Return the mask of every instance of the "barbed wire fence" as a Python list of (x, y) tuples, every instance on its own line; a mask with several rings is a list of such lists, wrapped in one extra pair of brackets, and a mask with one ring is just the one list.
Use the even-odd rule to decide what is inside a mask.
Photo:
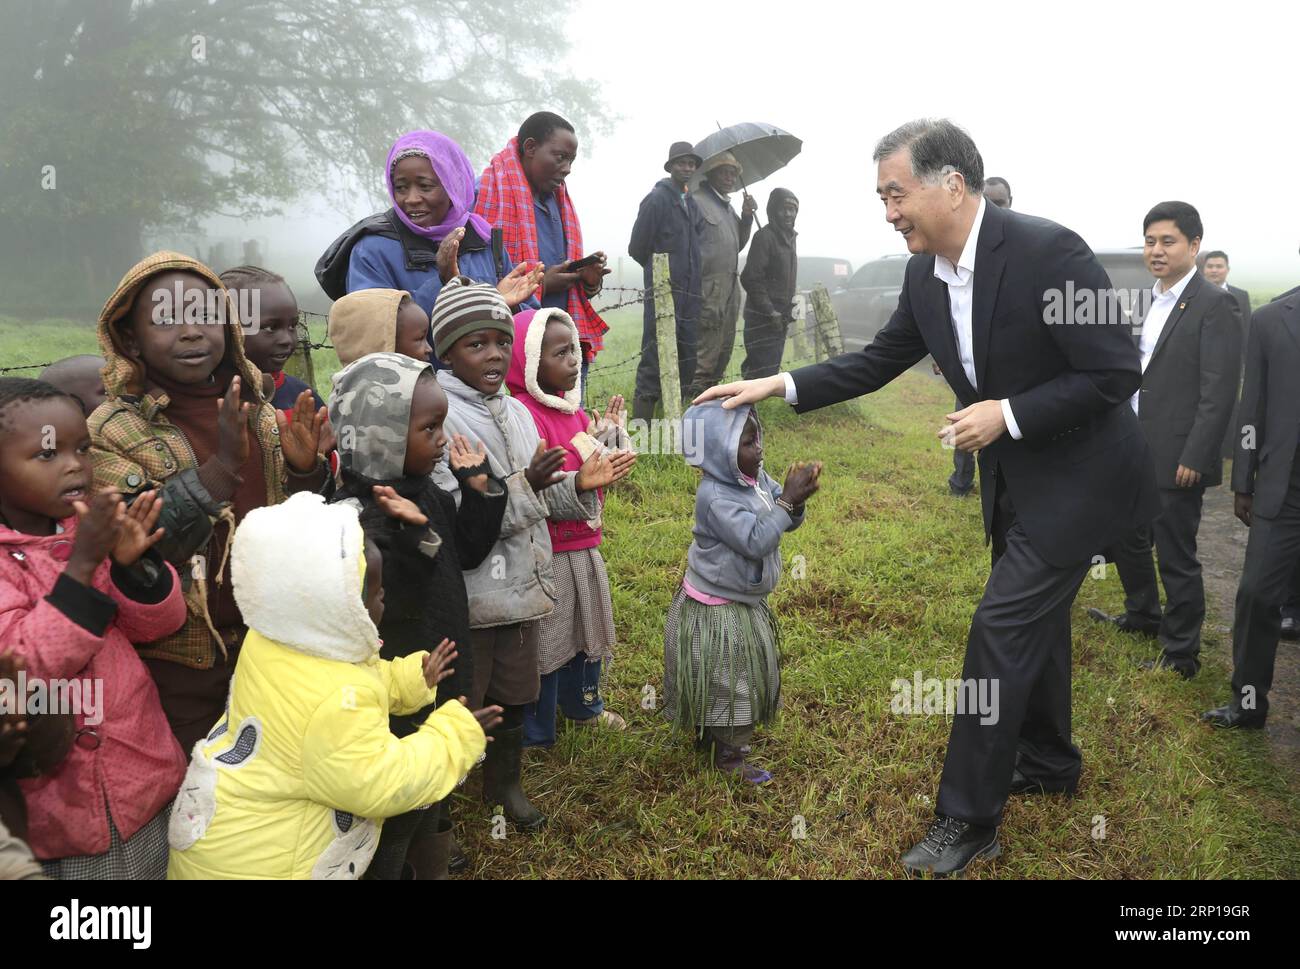
[[(656, 254), (652, 273), (653, 289), (619, 286), (602, 288), (601, 296), (614, 296), (616, 300), (594, 308), (602, 315), (633, 306), (644, 306), (648, 293), (655, 313), (655, 326), (637, 351), (616, 361), (588, 367), (588, 388), (592, 377), (608, 378), (634, 373), (641, 365), (642, 358), (653, 348), (657, 357), (661, 401), (666, 419), (680, 418), (682, 412), (678, 374), (675, 303), (684, 299), (702, 300), (702, 294), (685, 292), (673, 285), (666, 254)], [(797, 293), (803, 307), (803, 320), (799, 318), (776, 334), (742, 343), (746, 353), (794, 340), (794, 356), (790, 362), (812, 362), (826, 359), (843, 353), (843, 339), (838, 319), (824, 284), (818, 282), (812, 290)], [(334, 350), (328, 336), (328, 316), (303, 310), (298, 320), (298, 347), (284, 369), (316, 388), (316, 370), (312, 352)], [(56, 361), (0, 366), (0, 375), (41, 371)], [(325, 335), (317, 341), (312, 334), (313, 326)]]

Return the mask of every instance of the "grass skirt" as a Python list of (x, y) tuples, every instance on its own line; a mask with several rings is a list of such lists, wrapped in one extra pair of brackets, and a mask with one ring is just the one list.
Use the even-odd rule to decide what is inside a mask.
[(709, 606), (692, 599), (679, 587), (670, 607), (665, 627), (665, 716), (682, 728), (702, 737), (706, 728), (746, 726), (773, 722), (780, 704), (779, 647), (780, 641), (778, 625), (766, 604), (750, 605), (738, 602)]

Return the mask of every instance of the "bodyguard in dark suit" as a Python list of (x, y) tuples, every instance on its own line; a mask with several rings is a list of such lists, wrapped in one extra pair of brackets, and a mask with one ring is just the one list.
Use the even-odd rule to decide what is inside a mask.
[[(1236, 301), (1242, 326), (1242, 337), (1243, 359), (1251, 317), (1251, 306), (1249, 294), (1243, 289), (1231, 285), (1227, 282), (1230, 269), (1228, 255), (1220, 249), (1201, 254), (1200, 265), (1202, 273), (1208, 281), (1228, 292)], [(1222, 456), (1226, 459), (1231, 458), (1235, 444), (1235, 429), (1239, 424), (1234, 410), (1233, 419), (1229, 422), (1228, 431), (1223, 441)]]
[(962, 450), (978, 451), (985, 530), (992, 544), (993, 566), (969, 633), (963, 676), (969, 683), (998, 684), (999, 706), (994, 720), (964, 708), (955, 715), (933, 822), (923, 840), (902, 857), (905, 871), (944, 874), (962, 871), (973, 858), (998, 854), (997, 829), (1009, 792), (1074, 792), (1082, 757), (1071, 741), (1071, 606), (1097, 546), (1114, 541), (1153, 517), (1159, 508), (1150, 455), (1129, 401), (1142, 379), (1138, 354), (1101, 265), (1080, 237), (1057, 224), (988, 205), (982, 197), (983, 159), (967, 134), (949, 121), (914, 121), (880, 141), (874, 152), (886, 218), (905, 238), (912, 253), (896, 312), (869, 346), (796, 372), (714, 387), (699, 399), (732, 396), (730, 407), (780, 395), (802, 412), (876, 391), (930, 353), (963, 406), (940, 434)]
[(1279, 608), (1288, 595), (1291, 579), (1300, 559), (1300, 398), (1295, 375), (1300, 372), (1300, 294), (1293, 294), (1260, 308), (1254, 315), (1247, 347), (1245, 381), (1241, 399), (1239, 437), (1234, 456), (1232, 479), (1236, 514), (1249, 528), (1249, 538), (1235, 605), (1233, 636), (1233, 696), (1228, 704), (1206, 713), (1203, 718), (1217, 726), (1259, 728), (1265, 724), (1281, 620)]
[[(1199, 669), (1200, 635), (1205, 613), (1204, 587), (1196, 547), (1204, 490), (1222, 483), (1221, 445), (1235, 404), (1241, 353), (1241, 327), (1234, 297), (1208, 281), (1194, 268), (1203, 228), (1198, 212), (1186, 202), (1170, 201), (1155, 206), (1144, 219), (1144, 258), (1156, 282), (1140, 322), (1138, 341), (1144, 371), (1141, 389), (1132, 402), (1154, 457), (1162, 511), (1150, 528), (1144, 526), (1110, 550), (1126, 592), (1126, 615), (1113, 617), (1094, 609), (1089, 614), (1133, 632), (1157, 631), (1163, 655), (1142, 665), (1170, 667), (1189, 680)], [(1152, 558), (1152, 542), (1158, 552), (1160, 578), (1167, 594), (1163, 617)]]

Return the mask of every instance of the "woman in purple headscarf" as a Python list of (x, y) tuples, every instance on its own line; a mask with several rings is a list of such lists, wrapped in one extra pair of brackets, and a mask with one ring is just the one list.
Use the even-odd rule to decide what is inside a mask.
[(385, 169), (386, 186), (394, 207), (356, 223), (333, 243), (316, 265), (316, 275), (324, 291), (333, 299), (358, 290), (376, 288), (406, 290), (428, 314), (444, 283), (459, 274), (481, 282), (496, 285), (512, 307), (528, 303), (541, 278), (540, 270), (524, 264), (510, 266), (499, 241), (494, 246), (492, 227), (474, 212), (476, 177), (467, 156), (456, 142), (437, 132), (417, 129), (400, 137), (390, 150)]

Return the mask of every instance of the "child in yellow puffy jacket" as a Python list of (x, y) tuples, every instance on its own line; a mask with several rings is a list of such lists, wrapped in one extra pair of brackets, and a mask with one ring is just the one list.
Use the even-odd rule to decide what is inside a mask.
[(344, 504), (326, 505), (320, 496), (302, 492), (283, 504), (251, 511), (235, 536), (232, 563), (233, 592), (249, 627), (233, 677), (226, 714), (197, 746), (170, 820), (170, 878), (359, 878), (373, 857), (383, 819), (444, 799), (486, 749), (485, 732), (499, 722), (499, 706), (471, 712), (461, 703), (447, 703), (431, 713), (415, 733), (399, 739), (389, 731), (389, 714), (411, 714), (434, 702), (436, 683), (450, 674), (456, 645), (445, 640), (431, 653), (417, 653), (392, 662), (379, 659), (378, 622), (383, 610), (380, 555), (364, 536), (354, 509)]

